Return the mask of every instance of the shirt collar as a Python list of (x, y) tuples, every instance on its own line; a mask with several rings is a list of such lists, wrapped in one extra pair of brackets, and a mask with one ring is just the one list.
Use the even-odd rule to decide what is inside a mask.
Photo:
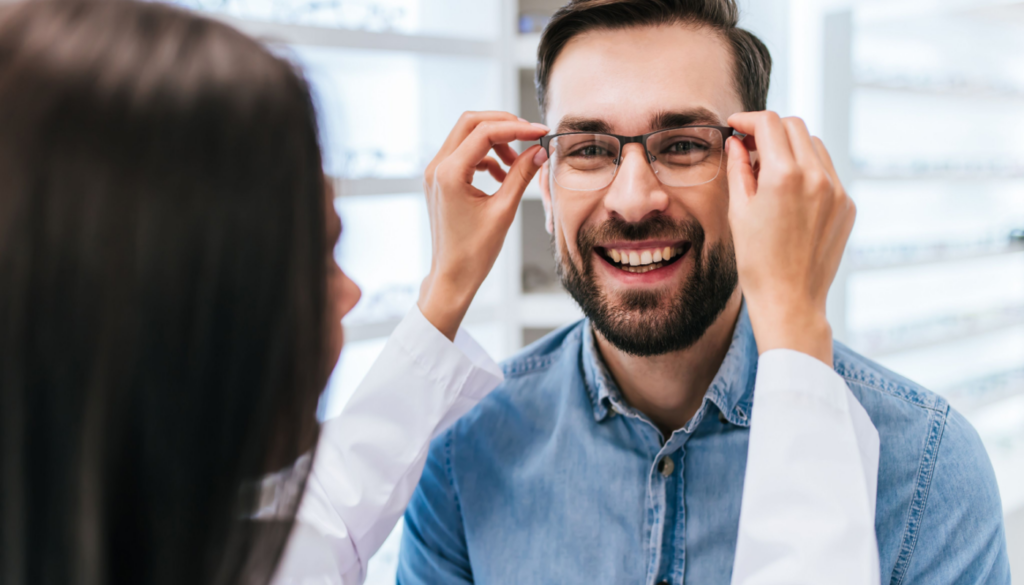
[[(692, 431), (703, 417), (709, 402), (714, 404), (730, 423), (739, 426), (748, 427), (749, 423), (757, 365), (758, 353), (747, 310), (744, 302), (729, 349), (717, 373), (705, 395), (701, 408), (684, 430)], [(622, 396), (597, 349), (591, 322), (588, 318), (584, 324), (582, 354), (582, 365), (585, 386), (592, 403), (595, 420), (601, 422), (614, 413), (612, 409), (621, 412), (632, 411)]]

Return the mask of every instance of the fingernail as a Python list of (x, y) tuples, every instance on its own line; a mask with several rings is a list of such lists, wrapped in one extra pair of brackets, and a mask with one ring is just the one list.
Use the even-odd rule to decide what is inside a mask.
[(546, 125), (538, 123), (532, 123), (531, 125), (537, 128), (546, 132), (550, 132), (550, 130)]
[(529, 121), (524, 118), (520, 117), (517, 119), (521, 122), (527, 122)]
[(548, 159), (548, 153), (544, 148), (540, 148), (534, 156), (533, 161), (534, 165), (539, 167), (543, 165)]

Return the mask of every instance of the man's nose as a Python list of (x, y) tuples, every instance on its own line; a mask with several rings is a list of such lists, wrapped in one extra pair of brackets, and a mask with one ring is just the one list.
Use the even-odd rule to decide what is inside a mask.
[(659, 181), (647, 159), (646, 152), (641, 144), (628, 144), (621, 154), (622, 159), (617, 170), (616, 175), (603, 201), (607, 210), (619, 216), (628, 223), (636, 223), (653, 214), (662, 213), (667, 210), (669, 199), (664, 187)]

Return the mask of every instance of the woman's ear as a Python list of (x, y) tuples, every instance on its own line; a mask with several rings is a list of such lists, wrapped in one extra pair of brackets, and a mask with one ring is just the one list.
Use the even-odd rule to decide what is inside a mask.
[(549, 178), (549, 163), (545, 162), (539, 172), (538, 177), (539, 184), (542, 196), (542, 202), (545, 214), (545, 227), (547, 232), (552, 236), (554, 231), (553, 224), (553, 219)]

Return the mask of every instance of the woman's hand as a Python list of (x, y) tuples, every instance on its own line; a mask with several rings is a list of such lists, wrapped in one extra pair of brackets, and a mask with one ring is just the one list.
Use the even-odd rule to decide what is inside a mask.
[[(730, 205), (729, 216), (735, 245), (740, 284), (744, 293), (759, 351), (784, 348), (799, 351), (832, 365), (832, 334), (826, 315), (827, 294), (836, 274), (855, 219), (856, 209), (839, 180), (827, 150), (819, 139), (810, 135), (804, 122), (797, 118), (780, 119), (773, 111), (735, 114), (728, 121), (732, 127), (749, 136), (744, 142), (730, 137), (727, 147), (729, 164)], [(750, 152), (755, 148), (759, 154), (759, 172), (752, 166)]]
[[(509, 144), (515, 140), (534, 141), (549, 133), (547, 128), (502, 112), (468, 112), (463, 114), (437, 155), (427, 167), (424, 182), (432, 236), (432, 269), (422, 285), (418, 305), (423, 315), (449, 339), (454, 338), (473, 298), (496, 261), (525, 189), (546, 159), (546, 152), (537, 144), (518, 156)], [(489, 195), (473, 187), (472, 182), (476, 171), (487, 171), (502, 185), (496, 193)], [(510, 169), (504, 172), (498, 161), (489, 155), (492, 150)]]

